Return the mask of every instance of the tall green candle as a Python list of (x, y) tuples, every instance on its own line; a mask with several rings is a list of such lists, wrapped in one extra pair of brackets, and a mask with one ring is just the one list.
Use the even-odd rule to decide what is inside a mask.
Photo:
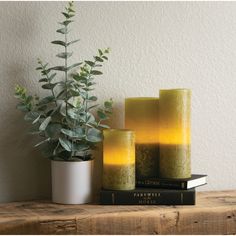
[(160, 98), (159, 102), (160, 114), (160, 131), (159, 136), (160, 140), (160, 176), (164, 178), (171, 178), (178, 179), (187, 178), (191, 177), (191, 114), (191, 90), (187, 89), (171, 89), (169, 90), (160, 90)]
[(135, 136), (134, 132), (130, 130), (120, 129), (108, 129), (103, 132), (104, 136), (103, 147), (103, 189), (120, 190), (131, 190), (135, 188)]
[(158, 107), (159, 103), (158, 98), (152, 97), (136, 97), (132, 98), (126, 98), (125, 103), (125, 128), (131, 129), (135, 131), (136, 138), (135, 142), (136, 154), (136, 178), (138, 179), (148, 177), (158, 177), (159, 148), (158, 131), (159, 126), (158, 123)]

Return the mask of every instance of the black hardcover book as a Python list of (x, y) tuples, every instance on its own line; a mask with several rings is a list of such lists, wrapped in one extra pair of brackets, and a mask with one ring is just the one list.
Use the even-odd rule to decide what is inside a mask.
[(103, 205), (195, 205), (195, 189), (188, 190), (156, 189), (141, 188), (137, 188), (134, 190), (123, 190), (125, 191), (117, 190), (106, 190), (102, 189), (100, 195), (100, 203)]
[(153, 178), (137, 179), (136, 182), (136, 187), (140, 187), (157, 188), (178, 189), (186, 190), (188, 189), (195, 188), (199, 186), (207, 184), (206, 183), (206, 179), (207, 175), (200, 175), (194, 174), (190, 177), (192, 178), (184, 179), (167, 179)]

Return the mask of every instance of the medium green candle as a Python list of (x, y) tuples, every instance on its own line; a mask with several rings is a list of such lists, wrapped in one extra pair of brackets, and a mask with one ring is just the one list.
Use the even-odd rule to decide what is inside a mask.
[(158, 177), (159, 149), (158, 131), (159, 126), (158, 121), (158, 109), (159, 103), (158, 98), (154, 97), (135, 97), (131, 98), (125, 98), (125, 128), (131, 129), (135, 131), (136, 141), (135, 139), (136, 157), (136, 178), (139, 179), (149, 177)]
[(191, 90), (187, 89), (172, 89), (168, 90), (160, 90), (159, 109), (160, 107), (160, 132), (159, 136), (160, 140), (160, 176), (163, 178), (169, 178), (178, 179), (187, 178), (191, 177), (191, 118), (190, 120), (191, 112)]
[(108, 129), (103, 132), (104, 136), (103, 147), (103, 189), (120, 190), (131, 190), (135, 188), (135, 136), (134, 132), (130, 130), (120, 129)]

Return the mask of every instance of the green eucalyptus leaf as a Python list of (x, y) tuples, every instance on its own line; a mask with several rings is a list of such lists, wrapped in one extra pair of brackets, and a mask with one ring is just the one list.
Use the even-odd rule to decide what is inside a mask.
[(67, 151), (65, 150), (57, 154), (57, 158), (60, 158), (64, 160), (64, 161), (68, 161), (68, 159), (69, 159), (71, 155), (71, 151)]
[(67, 34), (68, 33), (68, 29), (66, 27), (64, 28), (58, 29), (56, 32), (63, 34)]
[(73, 22), (72, 20), (65, 20), (67, 21), (59, 22), (59, 24), (66, 26)]
[(21, 112), (26, 112), (30, 110), (25, 104), (20, 104), (22, 103), (19, 104), (16, 106), (18, 110), (23, 111)]
[[(72, 97), (80, 96), (80, 91), (79, 93), (78, 89), (75, 89), (73, 88), (68, 91), (71, 93)], [(74, 106), (74, 105), (73, 104), (73, 106)]]
[(50, 138), (48, 138), (40, 142), (33, 146), (36, 147), (37, 147), (45, 143), (46, 142), (50, 141)]
[(60, 114), (65, 117), (66, 115), (66, 105), (67, 104), (63, 103), (60, 108)]
[(103, 111), (99, 110), (98, 109), (97, 114), (100, 120), (106, 120), (108, 117), (107, 116)]
[(113, 101), (111, 100), (109, 101), (105, 101), (104, 104), (105, 108), (110, 109), (112, 108)]
[(93, 67), (102, 67), (102, 65), (101, 64), (97, 64)]
[(108, 57), (104, 56), (102, 56), (103, 59), (108, 60)]
[(74, 79), (77, 81), (81, 82), (86, 83), (87, 79), (87, 78), (78, 74), (74, 74), (73, 76), (73, 80)]
[(74, 14), (69, 14), (65, 12), (62, 12), (62, 13), (67, 19), (71, 18), (75, 16)]
[(42, 66), (44, 70), (45, 70), (49, 63), (46, 63), (46, 64)]
[(103, 54), (102, 50), (100, 49), (98, 49), (99, 55), (102, 56)]
[(71, 52), (72, 53), (66, 52), (68, 53), (63, 52), (56, 55), (56, 56), (60, 58), (66, 59), (72, 56), (73, 53)]
[(80, 127), (76, 127), (74, 130), (77, 134), (79, 136), (82, 138), (85, 137), (85, 128)]
[(53, 70), (62, 71), (66, 71), (66, 70), (65, 66), (56, 66), (49, 69)]
[(45, 131), (48, 137), (55, 139), (55, 138), (59, 138), (60, 132), (62, 128), (61, 124), (55, 123), (50, 123), (47, 127)]
[(85, 63), (92, 67), (96, 64), (95, 63), (91, 61), (85, 61)]
[(40, 114), (32, 123), (32, 124), (36, 124), (39, 120), (41, 116)]
[(72, 12), (75, 13), (75, 12), (72, 8), (68, 8), (68, 12)]
[(67, 43), (67, 47), (68, 46), (77, 42), (81, 40), (78, 39), (77, 40), (73, 40), (73, 41)]
[(98, 98), (96, 96), (92, 96), (87, 99), (90, 101), (97, 101)]
[(49, 81), (53, 81), (52, 80), (56, 75), (56, 73), (53, 73), (53, 74), (49, 76)]
[(67, 18), (69, 18), (70, 17), (68, 13), (64, 12), (61, 13)]
[(41, 82), (48, 82), (48, 79), (46, 78), (42, 78), (38, 81)]
[(87, 133), (87, 135), (86, 140), (90, 142), (95, 142), (93, 143), (101, 142), (102, 140), (102, 135), (101, 131), (95, 128), (90, 128)]
[(84, 137), (85, 135), (82, 133), (81, 132), (79, 129), (72, 130), (66, 129), (61, 129), (61, 132), (66, 135), (72, 138), (78, 138), (80, 139)]
[(79, 97), (78, 96), (76, 97), (71, 97), (68, 101), (68, 102), (71, 106), (76, 107), (76, 108), (80, 106), (81, 102)]
[(76, 63), (72, 65), (68, 67), (67, 66), (67, 71), (68, 71), (82, 64), (83, 63)]
[(68, 111), (67, 112), (69, 117), (73, 119), (77, 120), (79, 115), (78, 114), (76, 110), (74, 109), (68, 109)]
[(93, 91), (95, 89), (93, 88), (83, 88), (84, 91)]
[(103, 59), (101, 57), (95, 56), (94, 58), (96, 61), (103, 62)]
[(41, 124), (39, 128), (40, 131), (44, 131), (47, 127), (51, 120), (52, 119), (50, 115), (49, 117), (48, 117), (45, 119), (44, 120)]
[(62, 41), (58, 40), (50, 42), (53, 44), (60, 45), (65, 47), (66, 45), (66, 43)]
[(59, 138), (59, 141), (61, 145), (66, 151), (71, 152), (72, 150), (72, 145), (71, 141), (67, 140), (69, 139), (63, 138)]
[(24, 116), (24, 120), (29, 121), (33, 121), (39, 117), (40, 117), (40, 113), (33, 111), (31, 111), (25, 114), (27, 115)]
[(42, 105), (38, 107), (38, 110), (41, 111), (45, 111), (47, 109), (47, 105)]
[(48, 69), (41, 72), (42, 75), (46, 75), (47, 76), (50, 71), (50, 69)]
[(93, 82), (89, 82), (88, 85), (89, 86), (95, 85), (97, 83)]
[(83, 91), (80, 91), (80, 94), (83, 99), (86, 99), (87, 97), (87, 92)]
[(77, 152), (84, 151), (90, 149), (90, 146), (86, 144), (73, 143), (73, 151)]
[(39, 105), (42, 105), (50, 103), (55, 101), (55, 100), (54, 96), (48, 96), (44, 98), (39, 101)]
[(80, 114), (79, 118), (80, 122), (85, 123), (87, 118), (86, 114), (84, 113), (80, 113)]
[(61, 146), (59, 140), (58, 143), (54, 150), (53, 149), (53, 154), (54, 156), (59, 154), (60, 153), (64, 151), (64, 148)]
[(92, 75), (99, 75), (103, 74), (101, 71), (93, 70), (90, 72)]
[(42, 88), (45, 89), (49, 89), (50, 90), (54, 88), (57, 84), (56, 83), (54, 84), (46, 84), (42, 85)]
[(95, 118), (91, 113), (87, 112), (87, 117), (86, 121), (87, 123), (91, 123), (95, 121)]
[(107, 125), (103, 124), (99, 124), (98, 126), (105, 129), (109, 129), (110, 127)]
[(45, 142), (45, 144), (44, 142), (42, 146), (41, 144), (41, 151), (44, 156), (49, 158), (49, 157), (53, 156), (54, 153), (53, 153), (55, 149), (57, 146), (58, 142)]
[(26, 103), (30, 103), (33, 99), (33, 97), (32, 96), (28, 96), (25, 100)]

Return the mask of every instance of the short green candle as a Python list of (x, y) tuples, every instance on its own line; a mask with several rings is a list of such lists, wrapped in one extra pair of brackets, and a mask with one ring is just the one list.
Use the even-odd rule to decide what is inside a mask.
[(160, 147), (160, 176), (164, 178), (169, 178), (178, 179), (187, 178), (191, 177), (191, 90), (185, 89), (171, 89), (169, 90), (160, 90), (159, 109), (160, 107), (160, 131), (159, 135)]
[(103, 150), (103, 188), (113, 190), (131, 190), (135, 188), (135, 135), (133, 131), (129, 130), (115, 129), (109, 130), (104, 130), (103, 135), (104, 133)]
[(125, 128), (131, 129), (135, 131), (136, 138), (135, 142), (136, 152), (136, 178), (138, 179), (148, 177), (158, 177), (159, 149), (159, 145), (158, 134), (159, 130), (158, 117), (158, 109), (159, 103), (158, 98), (152, 97), (134, 97), (132, 98), (125, 98)]

